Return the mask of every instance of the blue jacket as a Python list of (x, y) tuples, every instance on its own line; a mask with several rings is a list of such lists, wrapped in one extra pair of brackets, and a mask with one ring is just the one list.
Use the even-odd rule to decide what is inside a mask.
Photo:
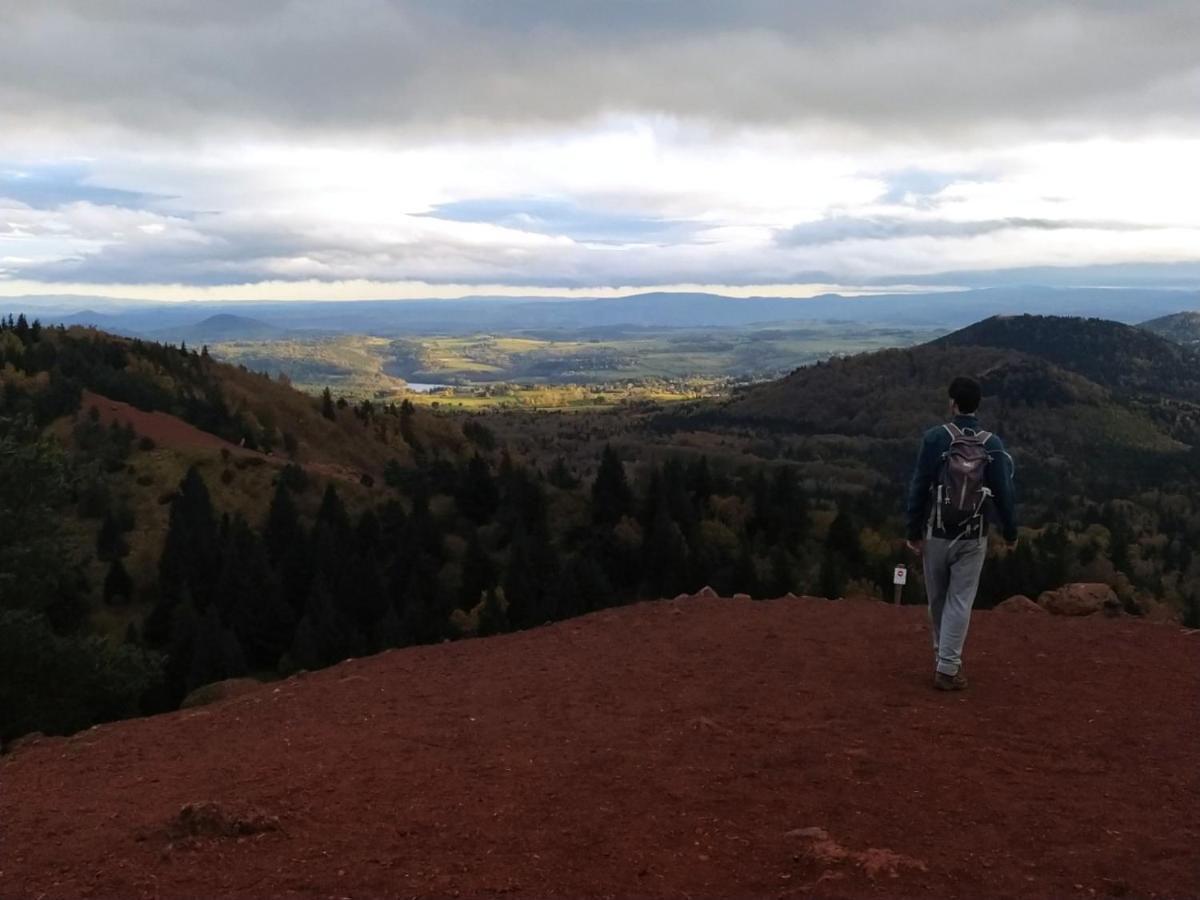
[[(926, 537), (953, 538), (958, 534), (948, 534), (934, 527), (929, 520), (931, 487), (937, 479), (944, 455), (950, 449), (951, 435), (945, 427), (940, 425), (930, 429), (925, 433), (909, 488), (907, 502), (907, 536), (911, 541)], [(1013, 484), (1014, 463), (1000, 438), (993, 434), (984, 445), (990, 460), (987, 472), (987, 482), (993, 496), (988, 513), (999, 521), (1005, 541), (1011, 542), (1017, 539), (1015, 512), (1015, 496)], [(973, 415), (956, 415), (952, 422), (960, 428), (980, 430), (977, 417)], [(986, 533), (986, 520), (976, 533)]]

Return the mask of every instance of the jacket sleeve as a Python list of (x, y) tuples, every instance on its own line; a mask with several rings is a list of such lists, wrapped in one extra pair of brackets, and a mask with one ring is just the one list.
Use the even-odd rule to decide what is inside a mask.
[(1014, 462), (999, 437), (993, 436), (988, 449), (991, 461), (988, 470), (989, 487), (993, 494), (994, 508), (1001, 524), (1004, 541), (1012, 543), (1018, 536), (1015, 511)]
[(928, 508), (929, 492), (937, 471), (939, 455), (936, 440), (936, 432), (926, 432), (919, 451), (916, 464), (909, 486), (906, 506), (907, 536), (908, 540), (918, 540), (924, 536)]

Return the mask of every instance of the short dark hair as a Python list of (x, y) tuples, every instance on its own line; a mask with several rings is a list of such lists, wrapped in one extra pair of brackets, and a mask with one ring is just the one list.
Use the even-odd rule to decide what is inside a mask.
[(949, 387), (948, 393), (950, 398), (954, 400), (960, 412), (964, 414), (972, 414), (976, 412), (979, 406), (982, 395), (981, 387), (975, 379), (965, 376), (959, 376), (954, 378)]

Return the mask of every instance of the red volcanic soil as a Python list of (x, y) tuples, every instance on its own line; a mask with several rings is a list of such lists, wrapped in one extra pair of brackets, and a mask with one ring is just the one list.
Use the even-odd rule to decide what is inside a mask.
[(199, 429), (177, 417), (163, 412), (147, 412), (123, 402), (113, 400), (89, 391), (83, 391), (81, 403), (81, 414), (85, 414), (89, 408), (97, 408), (101, 424), (107, 425), (115, 421), (121, 425), (130, 424), (138, 435), (149, 437), (161, 446), (173, 449), (203, 448), (212, 449), (226, 448), (233, 452), (249, 452), (217, 436)]
[[(131, 425), (138, 435), (150, 437), (158, 446), (176, 450), (199, 449), (226, 450), (235, 455), (265, 458), (281, 465), (287, 460), (243, 448), (213, 434), (202, 430), (173, 415), (157, 411), (147, 412), (126, 403), (84, 390), (82, 395), (81, 413), (85, 415), (92, 406), (98, 410), (100, 423), (106, 425), (115, 422), (121, 425)], [(349, 467), (334, 463), (309, 461), (304, 464), (307, 470), (324, 476), (357, 483), (361, 473)]]
[(100, 727), (68, 739), (44, 739), (1, 759), (0, 894), (6, 897), (225, 897), (604, 896), (1039, 897), (1184, 896), (1200, 893), (1200, 678), (1200, 635), (1142, 622), (977, 612), (969, 641), (971, 689), (959, 695), (933, 692), (922, 608), (855, 602), (686, 599), (611, 610), (521, 634), (390, 652), (282, 682), (207, 707)]

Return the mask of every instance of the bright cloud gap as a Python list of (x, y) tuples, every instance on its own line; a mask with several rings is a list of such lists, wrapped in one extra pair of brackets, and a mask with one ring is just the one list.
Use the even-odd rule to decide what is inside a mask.
[(819, 8), (777, 0), (673, 0), (589, 10), (588, 4), (350, 0), (336, 12), (315, 0), (261, 4), (150, 4), (135, 0), (58, 0), (0, 12), (10, 47), (0, 60), (0, 294), (81, 292), (106, 296), (370, 297), (592, 294), (704, 285), (738, 296), (1012, 284), (1200, 286), (1199, 120), (1191, 113), (1200, 103), (1200, 6), (1166, 0), (1126, 8), (1082, 2), (981, 5), (923, 1), (898, 9)]

